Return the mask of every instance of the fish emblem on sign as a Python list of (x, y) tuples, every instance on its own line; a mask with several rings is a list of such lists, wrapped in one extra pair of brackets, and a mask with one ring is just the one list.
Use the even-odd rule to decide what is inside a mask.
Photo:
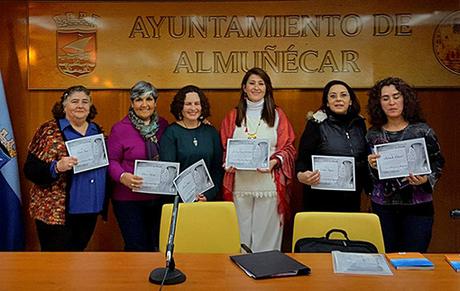
[(453, 12), (447, 16), (439, 23), (434, 32), (433, 37), (433, 49), (438, 62), (448, 70), (453, 73), (460, 75), (460, 10)]
[(63, 15), (58, 15), (53, 18), (56, 24), (56, 60), (59, 71), (66, 75), (76, 77), (80, 77), (91, 73), (96, 68), (97, 52), (97, 21), (99, 17), (94, 14), (90, 14), (83, 12), (76, 13), (68, 12)]

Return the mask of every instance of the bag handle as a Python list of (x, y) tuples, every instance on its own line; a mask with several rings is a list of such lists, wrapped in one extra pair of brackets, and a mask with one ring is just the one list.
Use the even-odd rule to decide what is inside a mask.
[(345, 230), (339, 229), (332, 229), (328, 231), (325, 236), (327, 240), (328, 238), (329, 240), (330, 235), (335, 232), (341, 233), (345, 238), (348, 242), (349, 240), (348, 236)]

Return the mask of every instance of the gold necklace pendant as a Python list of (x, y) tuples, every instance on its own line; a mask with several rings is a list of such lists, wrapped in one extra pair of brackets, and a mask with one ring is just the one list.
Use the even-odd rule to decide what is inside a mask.
[(247, 134), (248, 139), (256, 139), (257, 137), (257, 133), (261, 123), (261, 119), (260, 118), (257, 126), (255, 132), (251, 133), (248, 128), (248, 124), (246, 123), (245, 129), (245, 133)]
[(257, 138), (257, 134), (255, 133), (248, 133), (250, 132), (247, 133), (248, 139), (256, 139)]

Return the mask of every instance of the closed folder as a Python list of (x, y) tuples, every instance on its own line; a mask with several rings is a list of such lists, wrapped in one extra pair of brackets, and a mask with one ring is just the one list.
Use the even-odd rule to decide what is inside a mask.
[(256, 279), (260, 279), (286, 276), (307, 275), (311, 272), (310, 268), (279, 251), (275, 250), (273, 251), (269, 251), (254, 253), (230, 256), (230, 259), (236, 264), (249, 276)]
[(434, 270), (434, 264), (427, 258), (422, 254), (418, 252), (401, 252), (399, 253), (389, 253), (385, 254), (390, 261), (393, 266), (397, 269), (413, 269)]

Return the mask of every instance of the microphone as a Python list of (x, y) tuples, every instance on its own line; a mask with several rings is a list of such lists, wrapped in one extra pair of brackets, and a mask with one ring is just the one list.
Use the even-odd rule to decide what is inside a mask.
[(167, 285), (180, 284), (186, 280), (186, 275), (179, 270), (175, 268), (175, 262), (173, 256), (174, 244), (175, 230), (177, 222), (177, 217), (179, 205), (179, 195), (176, 195), (174, 201), (170, 225), (169, 234), (166, 252), (166, 268), (157, 268), (151, 271), (149, 278), (149, 282), (156, 284)]
[(450, 214), (450, 217), (456, 219), (460, 218), (460, 209), (455, 209), (451, 210), (449, 214)]

